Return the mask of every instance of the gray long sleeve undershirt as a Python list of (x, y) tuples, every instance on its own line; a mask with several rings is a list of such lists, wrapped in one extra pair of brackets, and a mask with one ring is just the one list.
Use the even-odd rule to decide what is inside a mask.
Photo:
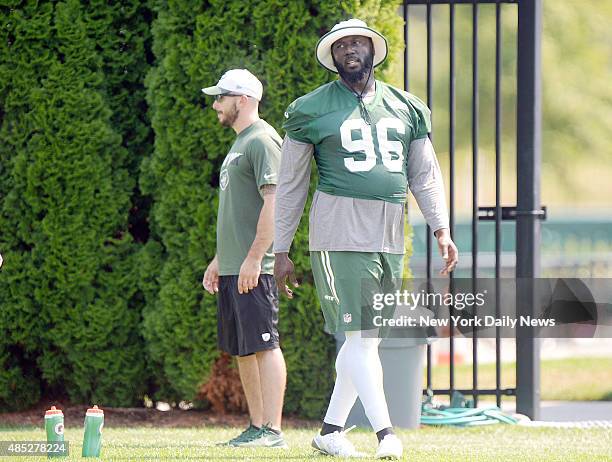
[[(314, 195), (309, 216), (309, 250), (314, 251), (347, 251), (404, 253), (404, 216), (403, 205), (379, 200), (358, 199), (349, 197), (331, 195), (317, 190)], [(281, 163), (276, 196), (274, 253), (288, 252), (307, 200), (314, 147), (310, 144), (298, 142), (286, 136), (282, 146)], [(448, 215), (441, 172), (432, 145), (427, 137), (411, 142), (408, 157), (408, 185), (415, 198), (420, 209), (432, 230), (448, 228)]]

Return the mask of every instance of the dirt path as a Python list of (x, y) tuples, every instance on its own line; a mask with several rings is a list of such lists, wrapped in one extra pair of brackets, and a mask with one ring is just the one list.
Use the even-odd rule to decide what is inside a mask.
[[(244, 426), (248, 425), (248, 416), (232, 414), (221, 415), (210, 411), (173, 409), (168, 411), (159, 411), (155, 409), (139, 408), (108, 408), (103, 408), (105, 416), (105, 427), (159, 427), (170, 428), (203, 427), (211, 425)], [(0, 426), (43, 426), (45, 410), (54, 405), (64, 412), (66, 427), (82, 426), (87, 406), (58, 402), (40, 404), (30, 410), (18, 412), (0, 413)], [(297, 427), (316, 427), (320, 422), (288, 417), (284, 417), (283, 425), (288, 428)]]

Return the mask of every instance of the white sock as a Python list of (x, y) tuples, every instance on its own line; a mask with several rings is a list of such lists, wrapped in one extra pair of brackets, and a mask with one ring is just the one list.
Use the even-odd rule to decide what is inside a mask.
[(324, 422), (333, 425), (344, 427), (349, 414), (357, 398), (357, 391), (353, 385), (350, 375), (350, 371), (347, 370), (347, 363), (351, 362), (345, 359), (347, 352), (347, 342), (345, 341), (338, 353), (335, 364), (336, 374), (336, 378), (334, 388), (324, 420)]
[(387, 405), (384, 393), (382, 368), (378, 352), (379, 338), (363, 338), (362, 331), (346, 332), (346, 339), (337, 357), (336, 363), (337, 379), (324, 422), (340, 426), (344, 426), (349, 413), (358, 395), (363, 405), (367, 417), (375, 432), (391, 426)]

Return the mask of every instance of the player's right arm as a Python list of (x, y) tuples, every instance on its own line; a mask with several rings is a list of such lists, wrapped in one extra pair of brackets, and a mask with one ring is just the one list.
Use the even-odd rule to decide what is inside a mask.
[(219, 267), (217, 255), (215, 256), (205, 271), (203, 278), (202, 284), (205, 290), (207, 290), (210, 294), (214, 294), (218, 292), (219, 280)]
[(298, 141), (286, 136), (282, 144), (281, 162), (276, 195), (274, 245), (275, 260), (274, 275), (278, 289), (292, 299), (293, 294), (287, 283), (287, 278), (293, 287), (299, 286), (295, 278), (293, 261), (287, 256), (301, 217), (303, 213), (309, 190), (311, 167), (311, 161), (314, 148), (312, 144)]

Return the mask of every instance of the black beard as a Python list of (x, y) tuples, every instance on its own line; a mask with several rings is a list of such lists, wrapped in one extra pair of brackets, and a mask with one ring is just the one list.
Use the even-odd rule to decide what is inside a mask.
[(344, 68), (341, 63), (337, 62), (332, 55), (333, 61), (339, 74), (343, 80), (352, 85), (354, 85), (366, 79), (371, 73), (373, 65), (373, 57), (370, 53), (370, 55), (366, 56), (361, 69), (356, 71), (349, 71)]

